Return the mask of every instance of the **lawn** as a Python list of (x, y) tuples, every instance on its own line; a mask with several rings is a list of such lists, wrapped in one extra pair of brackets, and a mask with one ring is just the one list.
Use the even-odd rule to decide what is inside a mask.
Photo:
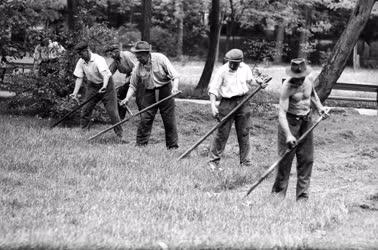
[(282, 201), (270, 195), (273, 178), (273, 174), (246, 198), (244, 197), (250, 185), (277, 159), (276, 144), (277, 110), (269, 105), (253, 105), (254, 115), (251, 126), (251, 142), (254, 167), (241, 169), (238, 165), (238, 148), (234, 131), (229, 140), (222, 165), (226, 170), (221, 174), (214, 174), (206, 169), (207, 155), (210, 138), (187, 158), (177, 162), (178, 157), (210, 129), (216, 123), (210, 116), (210, 108), (205, 105), (179, 102), (177, 108), (180, 149), (168, 152), (165, 147), (163, 126), (160, 117), (155, 122), (150, 142), (146, 148), (134, 147), (137, 119), (123, 125), (129, 144), (117, 144), (111, 131), (91, 143), (86, 142), (87, 138), (106, 128), (108, 125), (95, 124), (90, 131), (81, 131), (78, 127), (49, 129), (50, 120), (0, 114), (1, 165), (0, 170), (1, 203), (0, 212), (0, 249), (28, 249), (33, 248), (56, 249), (89, 249), (152, 248), (156, 249), (177, 248), (294, 248), (371, 249), (378, 246), (377, 212), (378, 208), (378, 136), (377, 117), (361, 116), (351, 110), (335, 110), (329, 119), (322, 122), (315, 130), (316, 157), (311, 186), (310, 199), (307, 203), (298, 203), (294, 200), (296, 175), (294, 167), (287, 197)]

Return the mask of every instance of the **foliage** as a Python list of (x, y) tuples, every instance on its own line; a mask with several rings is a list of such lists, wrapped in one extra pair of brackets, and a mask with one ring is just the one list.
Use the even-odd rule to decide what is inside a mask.
[[(276, 49), (276, 41), (268, 41), (264, 39), (247, 39), (243, 44), (242, 50), (243, 50), (245, 54), (245, 58), (254, 61), (261, 61), (266, 60), (273, 61), (274, 57), (278, 55), (281, 52)], [(287, 43), (286, 43), (284, 44), (283, 45), (283, 52), (285, 54), (281, 56), (284, 56), (288, 52), (289, 48)]]
[[(70, 98), (69, 95), (72, 91), (74, 87), (73, 77), (69, 80), (50, 74), (43, 76), (38, 76), (32, 73), (26, 73), (24, 74), (17, 74), (10, 77), (7, 87), (8, 88), (16, 93), (17, 98), (10, 99), (7, 103), (7, 111), (11, 113), (30, 115), (36, 115), (40, 117), (62, 117), (77, 106), (77, 102)], [(109, 120), (104, 110), (101, 106), (97, 105), (93, 115), (92, 116), (94, 120), (102, 122)], [(78, 123), (80, 110), (70, 117), (67, 121)], [(83, 97), (85, 93), (85, 89), (82, 88), (80, 92)], [(80, 101), (84, 101), (82, 97)]]
[(160, 52), (166, 55), (171, 57), (175, 57), (177, 52), (175, 48), (176, 44), (175, 42), (177, 38), (176, 37), (176, 36), (171, 34), (168, 30), (164, 29), (159, 26), (153, 26), (151, 30), (151, 42), (154, 51)]

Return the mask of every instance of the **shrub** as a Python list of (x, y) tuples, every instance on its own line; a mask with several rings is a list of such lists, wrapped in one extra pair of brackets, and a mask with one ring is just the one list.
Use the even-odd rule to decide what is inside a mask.
[(158, 26), (156, 26), (151, 29), (151, 42), (153, 50), (156, 51), (160, 52), (170, 57), (175, 57), (176, 55), (176, 36), (169, 32), (169, 31)]
[[(26, 73), (24, 74), (18, 74), (10, 76), (9, 83), (6, 85), (8, 89), (16, 92), (16, 97), (7, 101), (7, 110), (11, 113), (29, 115), (36, 115), (42, 117), (50, 117), (55, 118), (62, 117), (73, 109), (79, 104), (68, 96), (72, 93), (74, 86), (74, 81), (69, 81), (50, 74), (46, 76), (37, 76), (32, 73)], [(93, 114), (93, 119), (97, 121), (103, 122), (107, 121), (107, 116), (104, 109), (98, 104)], [(66, 120), (72, 123), (78, 123), (80, 111), (78, 111)], [(82, 87), (80, 94), (84, 96), (84, 90)]]

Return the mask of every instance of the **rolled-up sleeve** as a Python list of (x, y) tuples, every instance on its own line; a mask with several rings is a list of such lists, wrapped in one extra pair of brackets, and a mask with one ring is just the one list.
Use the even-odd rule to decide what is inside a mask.
[(83, 78), (84, 76), (83, 66), (82, 63), (83, 65), (83, 60), (80, 58), (76, 64), (76, 65), (75, 69), (73, 73), (75, 77), (79, 78)]
[(170, 79), (174, 79), (179, 77), (179, 75), (177, 71), (175, 69), (170, 61), (165, 55), (161, 54), (160, 56), (161, 56), (162, 63), (166, 71), (166, 72)]
[(98, 69), (100, 73), (104, 76), (106, 76), (110, 77), (112, 75), (107, 64), (105, 59), (103, 57), (100, 57), (96, 58), (95, 62)]
[(129, 87), (133, 89), (135, 91), (136, 91), (138, 82), (138, 63), (134, 68), (131, 73), (130, 82), (130, 83)]
[(213, 94), (217, 97), (219, 97), (219, 92), (222, 81), (222, 68), (218, 69), (213, 77), (210, 82), (209, 86), (208, 95)]

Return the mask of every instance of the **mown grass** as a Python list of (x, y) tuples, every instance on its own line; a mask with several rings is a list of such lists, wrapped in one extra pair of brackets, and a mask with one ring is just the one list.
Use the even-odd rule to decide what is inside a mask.
[(126, 137), (131, 140), (129, 144), (117, 144), (112, 133), (107, 133), (91, 144), (85, 140), (107, 126), (97, 124), (88, 132), (75, 128), (63, 128), (47, 129), (50, 121), (17, 116), (1, 115), (0, 123), (1, 157), (0, 180), (1, 199), (0, 248), (65, 248), (69, 249), (110, 248), (171, 248), (370, 248), (377, 246), (376, 200), (368, 198), (377, 193), (378, 130), (375, 117), (366, 117), (347, 112), (336, 113), (317, 128), (315, 145), (317, 152), (310, 200), (306, 203), (298, 203), (294, 201), (295, 183), (295, 169), (292, 177), (287, 198), (283, 201), (270, 195), (272, 176), (260, 185), (248, 198), (243, 197), (249, 186), (276, 158), (276, 133), (277, 117), (275, 108), (254, 107), (255, 112), (251, 127), (251, 141), (254, 166), (248, 169), (238, 167), (238, 148), (234, 131), (229, 140), (222, 165), (226, 169), (223, 174), (215, 175), (206, 169), (207, 152), (211, 139), (207, 140), (187, 158), (180, 161), (176, 160), (180, 154), (206, 133), (216, 123), (211, 118), (208, 106), (178, 102), (178, 124), (181, 148), (175, 151), (166, 151), (163, 126), (160, 117), (156, 120), (149, 146), (141, 148), (134, 147), (137, 120), (124, 125)]

